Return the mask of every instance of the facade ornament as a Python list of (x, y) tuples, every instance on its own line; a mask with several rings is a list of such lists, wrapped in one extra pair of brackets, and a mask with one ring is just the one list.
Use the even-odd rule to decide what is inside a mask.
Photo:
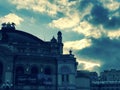
[(15, 30), (15, 23), (11, 22), (13, 23), (7, 22), (9, 23), (2, 23), (2, 30)]
[(53, 35), (53, 39), (52, 37), (51, 42), (56, 43), (57, 43), (57, 41)]
[(72, 50), (70, 48), (69, 53), (71, 56), (72, 54)]

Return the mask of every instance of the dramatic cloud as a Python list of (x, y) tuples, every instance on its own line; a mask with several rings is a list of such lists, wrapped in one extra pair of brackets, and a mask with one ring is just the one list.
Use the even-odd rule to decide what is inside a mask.
[[(58, 29), (77, 32), (86, 36), (86, 37), (90, 37), (99, 38), (106, 34), (106, 35), (111, 36), (107, 33), (109, 33), (113, 31), (119, 32), (116, 30), (119, 30), (120, 26), (120, 10), (118, 2), (118, 0), (100, 0), (102, 1), (96, 0), (78, 0), (80, 1), (75, 0), (71, 0), (68, 2), (65, 0), (61, 0), (61, 2), (65, 1), (63, 2), (65, 3), (61, 5), (60, 1), (58, 6), (62, 6), (63, 5), (64, 7), (65, 8), (58, 8), (61, 9), (61, 12), (65, 13), (67, 12), (69, 14), (65, 14), (65, 16), (52, 21), (53, 22), (49, 23), (49, 26), (54, 28), (58, 28)], [(73, 7), (74, 6), (76, 5), (77, 6), (73, 8), (69, 7), (65, 7), (65, 5), (67, 5), (71, 2), (73, 2), (74, 1)], [(112, 9), (115, 4), (116, 6), (116, 8)], [(108, 4), (107, 5), (107, 6), (104, 5)], [(70, 13), (71, 11), (72, 13), (72, 14)], [(111, 35), (114, 36), (116, 36), (115, 35)], [(113, 33), (115, 34), (115, 32)]]
[[(77, 13), (75, 16), (73, 13), (72, 15), (74, 15), (70, 20), (69, 16), (71, 15), (65, 17), (59, 18), (57, 20), (53, 20), (53, 21), (50, 25), (53, 27), (58, 28), (62, 30), (67, 30), (77, 32), (84, 35), (85, 37), (85, 38), (89, 38), (89, 43), (85, 40), (85, 42), (81, 42), (82, 40), (75, 41), (69, 42), (65, 42), (65, 52), (69, 50), (69, 49), (73, 49), (76, 53), (77, 58), (81, 58), (81, 56), (84, 60), (84, 64), (83, 61), (80, 59), (77, 61), (81, 62), (79, 66), (83, 65), (82, 69), (89, 69), (85, 66), (87, 65), (90, 66), (91, 64), (91, 69), (95, 69), (94, 67), (98, 66), (97, 67), (101, 66), (101, 70), (105, 69), (109, 69), (109, 67), (114, 68), (118, 68), (118, 66), (120, 66), (115, 64), (118, 63), (118, 59), (120, 59), (119, 47), (118, 47), (120, 44), (119, 40), (120, 36), (120, 13), (120, 5), (118, 1), (119, 0), (80, 0), (78, 5), (78, 3), (77, 2), (78, 7), (76, 8), (74, 8)], [(93, 63), (88, 64), (86, 59), (88, 59)], [(77, 21), (77, 17), (80, 19)], [(100, 63), (95, 63), (97, 61)], [(70, 22), (67, 24), (65, 23)], [(74, 23), (71, 22), (73, 22), (74, 20)], [(63, 21), (65, 22), (62, 22)]]
[(107, 37), (102, 37), (104, 38), (96, 39), (92, 38), (91, 41), (92, 39), (92, 45), (89, 47), (84, 48), (81, 50), (77, 52), (77, 53), (79, 57), (88, 58), (91, 60), (96, 61), (96, 60), (100, 60), (100, 61), (102, 64), (101, 70), (104, 69), (109, 69), (110, 67), (113, 68), (119, 68), (120, 70), (119, 66), (120, 66), (119, 62), (120, 58), (120, 53), (119, 49), (120, 43), (120, 39), (111, 39)]
[(94, 70), (98, 70), (99, 66), (100, 68), (100, 63), (92, 62), (90, 60), (86, 60), (80, 59), (78, 61), (77, 59), (78, 65), (78, 70), (84, 70), (82, 69), (86, 70), (90, 70), (90, 71)]
[[(85, 48), (90, 47), (92, 44), (90, 39), (82, 39), (80, 40), (72, 41), (68, 41), (64, 43), (64, 53), (67, 54), (68, 54), (70, 49), (72, 49), (73, 53), (75, 51), (79, 51), (80, 49), (80, 51), (84, 49)], [(93, 62), (93, 61), (78, 57), (80, 55), (76, 56), (78, 64), (78, 70), (84, 70), (82, 69), (87, 70), (91, 70), (89, 71), (96, 70), (100, 70), (98, 69), (101, 65), (100, 62)]]
[(120, 30), (116, 30), (118, 31), (109, 31), (107, 34), (107, 36), (111, 38), (112, 39), (116, 38), (116, 39), (120, 38)]
[(9, 0), (12, 4), (16, 5), (16, 6), (18, 10), (20, 9), (31, 10), (36, 12), (45, 13), (51, 16), (57, 15), (58, 12), (64, 13), (65, 14), (66, 13), (67, 15), (69, 11), (70, 13), (71, 9), (68, 7), (70, 7), (76, 3), (75, 1), (73, 2), (68, 2), (68, 0), (23, 0), (25, 1), (19, 0)]
[(118, 9), (120, 6), (119, 0), (100, 0), (100, 2), (102, 2), (104, 7), (105, 7), (112, 11)]
[(9, 0), (11, 3), (17, 6), (17, 9), (22, 9), (31, 10), (42, 13), (47, 13), (49, 15), (56, 15), (57, 11), (57, 9), (56, 5), (53, 4), (48, 1), (50, 0), (23, 0), (25, 1), (19, 0)]
[[(75, 26), (79, 23), (80, 19), (79, 21), (79, 16), (76, 14), (66, 17), (60, 18), (57, 20), (53, 20), (52, 23), (49, 24), (49, 26), (54, 27), (61, 29), (66, 29), (71, 28)], [(73, 19), (73, 17), (74, 17), (74, 18)]]
[(95, 26), (97, 26), (102, 25), (104, 29), (109, 30), (116, 30), (120, 28), (119, 23), (120, 25), (120, 16), (116, 16), (115, 17), (114, 12), (110, 12), (109, 9), (107, 9), (102, 6), (97, 5), (96, 7), (95, 5), (91, 11), (91, 14), (90, 15), (91, 19), (87, 21), (90, 23)]
[[(116, 65), (116, 63), (119, 63), (120, 56), (119, 49), (120, 44), (119, 40), (120, 36), (120, 15), (120, 8), (117, 0), (100, 0), (102, 1), (94, 0), (80, 0), (80, 3), (78, 9), (79, 10), (78, 14), (81, 15), (80, 20), (77, 24), (73, 24), (73, 26), (68, 28), (71, 28), (71, 31), (77, 32), (84, 35), (85, 37), (90, 38), (88, 39), (92, 41), (90, 43), (87, 47), (86, 44), (86, 42), (82, 42), (82, 44), (79, 43), (79, 40), (77, 43), (73, 42), (66, 42), (65, 44), (65, 48), (67, 48), (69, 50), (71, 48), (77, 52), (77, 58), (84, 58), (84, 64), (80, 59), (77, 61), (82, 62), (81, 65), (83, 65), (83, 67), (80, 67), (85, 69), (87, 68), (85, 65), (89, 65), (90, 66), (86, 61), (88, 61), (85, 59), (90, 59), (90, 62), (94, 62), (98, 61), (101, 62), (101, 66), (101, 70), (105, 69), (109, 69), (109, 67), (114, 68), (119, 68), (119, 65)], [(62, 27), (62, 23), (60, 28), (60, 26), (59, 27), (59, 28), (65, 30), (67, 28), (61, 28)], [(92, 67), (94, 67), (95, 63), (91, 66)], [(55, 23), (54, 23), (54, 25), (58, 25)], [(84, 12), (84, 14), (80, 13), (83, 12)], [(100, 64), (97, 63), (97, 65), (100, 65)], [(95, 68), (91, 68), (93, 69)], [(113, 8), (114, 7), (116, 8)], [(56, 27), (58, 28), (57, 26)]]
[(4, 22), (8, 23), (9, 22), (13, 22), (17, 25), (20, 25), (21, 22), (24, 21), (22, 18), (13, 13), (8, 13), (10, 14), (3, 16), (5, 17), (0, 17), (0, 23), (4, 23)]
[(104, 31), (99, 29), (98, 27), (93, 27), (92, 25), (85, 21), (81, 22), (80, 23), (78, 26), (74, 27), (73, 31), (77, 32), (84, 35), (86, 37), (92, 37), (97, 38), (101, 37)]
[(114, 16), (112, 16), (109, 20), (104, 26), (105, 29), (112, 30), (116, 30), (120, 29), (120, 17)]
[(64, 50), (71, 50), (69, 49), (76, 50), (80, 50), (87, 47), (91, 46), (91, 40), (89, 39), (82, 39), (80, 40), (72, 41), (68, 41), (64, 43)]
[[(47, 21), (47, 19), (50, 18), (49, 22), (48, 22), (44, 25), (48, 25), (50, 30), (56, 30), (60, 29), (60, 30), (69, 32), (73, 34), (78, 33), (77, 35), (82, 36), (82, 38), (75, 40), (75, 37), (74, 37), (74, 41), (68, 40), (70, 41), (65, 41), (64, 46), (64, 53), (68, 53), (70, 49), (72, 49), (79, 63), (78, 69), (87, 69), (92, 70), (92, 69), (96, 70), (100, 67), (101, 70), (106, 69), (110, 68), (108, 67), (115, 68), (119, 68), (119, 63), (120, 55), (119, 51), (120, 41), (120, 0), (9, 0), (11, 4), (12, 6), (12, 4), (16, 6), (17, 11), (21, 11), (23, 10), (28, 11), (31, 13), (36, 13), (36, 11), (38, 15), (45, 15), (49, 18), (41, 18), (39, 20)], [(38, 20), (33, 16), (33, 17), (30, 21), (34, 23)], [(4, 20), (2, 19), (6, 17), (2, 17), (1, 16), (0, 21), (0, 22)], [(18, 19), (19, 23), (24, 20)], [(15, 18), (11, 19), (14, 20)], [(74, 36), (75, 36), (75, 35), (71, 35)]]
[(91, 11), (91, 17), (92, 17), (90, 21), (89, 19), (89, 22), (95, 25), (97, 25), (105, 23), (107, 20), (108, 22), (108, 10), (103, 7), (99, 5), (97, 5), (93, 7)]

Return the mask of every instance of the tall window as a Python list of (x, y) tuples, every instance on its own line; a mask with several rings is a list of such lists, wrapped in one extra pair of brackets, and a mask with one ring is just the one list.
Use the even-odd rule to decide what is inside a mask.
[(69, 82), (69, 75), (67, 74), (62, 74), (62, 82), (67, 82), (65, 83)]
[(47, 75), (51, 75), (52, 73), (51, 67), (46, 67), (44, 73)]
[(23, 66), (17, 66), (16, 69), (16, 74), (19, 75), (20, 75), (24, 74), (24, 70)]
[(37, 66), (32, 66), (31, 69), (31, 73), (28, 80), (29, 82), (28, 81), (29, 85), (37, 85), (38, 83), (38, 76), (39, 70)]
[(65, 77), (64, 76), (66, 75), (62, 75), (62, 82), (66, 81), (65, 80)]
[(62, 76), (61, 79), (63, 83), (69, 83), (70, 79), (69, 75), (71, 72), (71, 70), (69, 66), (63, 66), (60, 68), (60, 72)]
[(38, 75), (39, 71), (38, 67), (36, 66), (32, 66), (31, 69), (31, 74), (36, 75)]
[(18, 85), (24, 85), (26, 82), (26, 76), (24, 74), (24, 67), (22, 66), (17, 66), (15, 70), (15, 84)]
[(2, 83), (2, 79), (3, 71), (3, 65), (1, 61), (0, 64), (0, 85)]
[(67, 73), (66, 77), (66, 81), (69, 82), (69, 75)]

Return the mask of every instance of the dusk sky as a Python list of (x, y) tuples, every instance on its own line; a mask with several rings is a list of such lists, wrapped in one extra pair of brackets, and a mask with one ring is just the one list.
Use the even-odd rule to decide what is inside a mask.
[(0, 0), (0, 24), (4, 23), (5, 22), (13, 22), (16, 24), (16, 28), (17, 30), (21, 30), (32, 34), (38, 37), (43, 40), (48, 41), (54, 36), (57, 37), (57, 32), (60, 31), (63, 33), (64, 51), (64, 53), (68, 53), (71, 48), (78, 62), (79, 62), (78, 69), (82, 69), (94, 71), (99, 71), (109, 69), (120, 69), (120, 0)]

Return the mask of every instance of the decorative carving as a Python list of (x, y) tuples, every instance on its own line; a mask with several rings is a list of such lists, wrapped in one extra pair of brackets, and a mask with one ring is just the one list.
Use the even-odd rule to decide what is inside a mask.
[(70, 48), (69, 54), (72, 55), (72, 50)]
[(2, 30), (15, 30), (15, 23), (11, 22), (13, 23), (7, 22), (9, 23), (2, 23)]

